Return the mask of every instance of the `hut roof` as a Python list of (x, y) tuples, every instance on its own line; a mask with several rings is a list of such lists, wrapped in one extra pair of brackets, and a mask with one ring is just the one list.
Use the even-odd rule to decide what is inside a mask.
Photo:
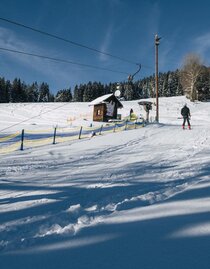
[(114, 94), (108, 94), (101, 96), (92, 101), (89, 105), (92, 106), (108, 102), (113, 99), (118, 103), (118, 107), (121, 108), (123, 107), (122, 103), (118, 100)]
[(144, 101), (144, 100), (137, 103), (140, 105), (144, 105), (148, 104), (152, 105), (154, 103), (150, 101)]

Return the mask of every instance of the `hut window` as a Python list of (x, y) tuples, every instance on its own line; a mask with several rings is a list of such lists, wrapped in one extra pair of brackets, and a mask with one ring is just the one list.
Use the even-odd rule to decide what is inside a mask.
[(96, 115), (99, 116), (101, 115), (101, 110), (99, 109), (97, 109), (97, 111)]

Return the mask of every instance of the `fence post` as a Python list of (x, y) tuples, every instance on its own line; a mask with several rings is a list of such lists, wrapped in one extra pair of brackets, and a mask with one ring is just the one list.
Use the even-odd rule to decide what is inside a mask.
[(125, 130), (127, 130), (127, 124), (128, 120), (126, 120), (125, 126)]
[(102, 124), (99, 132), (99, 135), (101, 135), (102, 130), (103, 126)]
[(115, 132), (116, 127), (116, 123), (114, 126), (113, 132)]
[(20, 150), (23, 150), (24, 136), (24, 129), (22, 129), (21, 140), (21, 145)]
[(79, 134), (79, 139), (81, 139), (82, 130), (82, 126), (81, 126)]
[(55, 144), (56, 134), (56, 126), (54, 129), (53, 144)]

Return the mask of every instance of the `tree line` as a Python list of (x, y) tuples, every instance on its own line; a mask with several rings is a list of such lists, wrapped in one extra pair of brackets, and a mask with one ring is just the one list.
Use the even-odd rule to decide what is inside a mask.
[[(145, 98), (156, 98), (155, 83), (155, 75), (154, 75), (135, 81), (127, 81), (116, 83), (103, 84), (99, 82), (89, 82), (85, 84), (76, 85), (73, 91), (70, 88), (58, 90), (56, 94), (52, 94), (48, 84), (44, 82), (40, 84), (36, 82), (31, 84), (27, 84), (16, 77), (12, 82), (4, 78), (0, 78), (0, 103), (17, 102), (90, 102), (98, 97), (106, 94), (113, 93), (117, 90), (120, 90), (120, 98), (123, 100), (135, 100)], [(183, 95), (184, 94), (193, 101), (196, 99), (206, 99), (202, 96), (207, 96), (210, 88), (210, 69), (202, 65), (198, 57), (194, 55), (186, 57), (182, 70), (170, 71), (163, 73), (159, 73), (159, 97), (166, 97)]]
[(67, 102), (72, 101), (72, 98), (71, 89), (66, 89), (58, 91), (55, 95), (51, 93), (49, 86), (47, 83), (43, 82), (39, 84), (35, 82), (31, 84), (27, 84), (19, 79), (20, 78), (15, 78), (12, 82), (8, 80), (7, 79), (6, 81), (4, 77), (0, 79), (0, 103), (6, 103), (13, 102), (11, 103), (24, 102), (52, 102), (59, 101), (63, 102), (63, 101)]
[[(114, 93), (120, 86), (121, 98), (125, 100), (134, 100), (144, 98), (155, 97), (155, 79), (154, 75), (134, 82), (130, 82), (126, 81), (119, 83), (115, 83), (103, 84), (99, 82), (89, 82), (85, 84), (76, 85), (73, 91), (70, 88), (58, 90), (56, 94), (52, 94), (48, 84), (44, 82), (40, 84), (36, 82), (31, 84), (27, 84), (19, 78), (15, 78), (12, 82), (4, 78), (0, 78), (0, 103), (31, 102), (72, 102), (70, 101), (79, 102), (89, 102), (100, 96), (111, 93)], [(161, 73), (159, 75), (159, 96), (174, 96), (183, 94), (182, 88), (179, 82), (178, 74), (178, 70), (173, 72)]]

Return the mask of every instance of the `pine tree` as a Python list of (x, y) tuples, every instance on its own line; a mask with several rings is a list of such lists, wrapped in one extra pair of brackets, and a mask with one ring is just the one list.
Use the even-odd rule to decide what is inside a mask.
[(12, 86), (10, 81), (8, 80), (7, 80), (5, 85), (6, 91), (5, 89), (6, 93), (6, 98), (7, 102), (12, 102)]
[(39, 88), (39, 92), (38, 101), (41, 102), (49, 102), (50, 93), (49, 89), (49, 85), (48, 84), (43, 82), (43, 84), (42, 82)]
[(81, 83), (80, 86), (76, 85), (74, 91), (74, 101), (77, 102), (83, 102), (83, 99), (84, 87)]
[(38, 101), (39, 91), (39, 87), (37, 83), (38, 82), (34, 82), (34, 83), (31, 84), (33, 85), (29, 85), (26, 90), (27, 98), (27, 102), (36, 102)]
[(83, 102), (89, 102), (93, 100), (94, 99), (93, 95), (92, 84), (90, 81), (86, 86), (85, 84), (85, 87), (83, 95)]
[(61, 90), (58, 91), (55, 97), (55, 102), (71, 102), (72, 100), (72, 95), (70, 87), (69, 89), (65, 89)]
[(21, 80), (16, 78), (15, 78), (12, 84), (12, 102), (22, 102), (26, 101), (25, 84), (21, 83)]
[(132, 82), (128, 82), (125, 87), (124, 96), (126, 100), (133, 100), (135, 95), (134, 92), (134, 84)]
[(9, 101), (7, 99), (8, 95), (6, 85), (5, 79), (4, 78), (0, 78), (0, 103), (5, 103)]

